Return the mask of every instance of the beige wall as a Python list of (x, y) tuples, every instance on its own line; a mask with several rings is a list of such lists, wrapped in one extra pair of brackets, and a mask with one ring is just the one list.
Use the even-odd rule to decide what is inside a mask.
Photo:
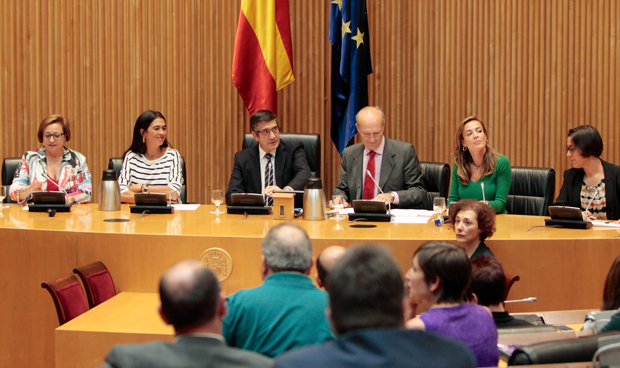
[[(232, 165), (233, 153), (240, 148), (242, 133), (248, 130), (248, 115), (231, 81), (231, 65), (240, 1), (190, 0), (54, 0), (0, 0), (0, 156), (20, 156), (26, 150), (37, 148), (36, 129), (42, 118), (54, 112), (67, 116), (73, 124), (73, 138), (69, 146), (86, 155), (96, 186), (110, 156), (119, 156), (128, 147), (135, 118), (145, 109), (160, 109), (168, 119), (170, 141), (185, 156), (188, 167), (188, 196), (191, 202), (209, 202), (211, 188), (226, 188)], [(374, 74), (369, 77), (371, 104), (382, 105), (388, 118), (387, 136), (414, 143), (422, 160), (451, 162), (454, 126), (464, 117), (475, 113), (488, 125), (491, 144), (508, 157), (514, 166), (550, 166), (559, 174), (568, 167), (564, 152), (566, 129), (586, 122), (598, 126), (606, 142), (603, 158), (620, 165), (620, 130), (617, 126), (620, 77), (620, 49), (617, 38), (620, 19), (620, 5), (617, 1), (425, 0), (367, 0)], [(329, 46), (327, 39), (330, 1), (290, 0), (296, 81), (278, 94), (280, 118), (285, 131), (319, 132), (323, 140), (323, 176), (328, 192), (336, 183), (340, 162), (329, 136), (330, 113)]]

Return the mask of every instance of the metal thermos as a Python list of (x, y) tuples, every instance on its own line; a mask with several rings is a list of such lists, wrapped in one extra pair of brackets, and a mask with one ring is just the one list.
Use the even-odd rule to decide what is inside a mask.
[(104, 170), (102, 179), (99, 188), (99, 192), (98, 209), (101, 211), (116, 211), (121, 209), (120, 188), (117, 179), (116, 170)]
[(308, 178), (304, 194), (304, 201), (303, 216), (304, 220), (317, 221), (326, 219), (326, 203), (325, 194), (322, 186), (322, 182), (320, 178)]

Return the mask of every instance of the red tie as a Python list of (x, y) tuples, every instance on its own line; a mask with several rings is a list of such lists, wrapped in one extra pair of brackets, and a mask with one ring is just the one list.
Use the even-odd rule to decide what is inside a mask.
[[(375, 186), (373, 181), (366, 171), (365, 176), (363, 196), (363, 199), (374, 199), (374, 190)], [(375, 162), (374, 158), (376, 153), (375, 151), (370, 151), (369, 156), (370, 157), (367, 165), (367, 169), (375, 178)]]

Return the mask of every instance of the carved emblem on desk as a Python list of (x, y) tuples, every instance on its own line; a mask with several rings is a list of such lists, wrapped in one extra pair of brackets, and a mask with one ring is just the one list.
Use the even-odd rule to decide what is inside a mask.
[(204, 251), (200, 257), (200, 261), (207, 267), (211, 269), (217, 276), (219, 281), (223, 281), (229, 277), (232, 272), (233, 262), (231, 256), (224, 250), (220, 248), (210, 248)]

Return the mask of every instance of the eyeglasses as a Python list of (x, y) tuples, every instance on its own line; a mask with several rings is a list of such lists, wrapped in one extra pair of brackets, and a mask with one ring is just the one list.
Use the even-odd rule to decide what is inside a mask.
[(566, 151), (570, 153), (570, 155), (573, 155), (575, 150), (578, 148), (574, 146), (568, 146), (567, 148), (566, 146)]
[(260, 135), (261, 134), (266, 137), (268, 137), (273, 133), (276, 135), (278, 135), (280, 131), (280, 127), (278, 126), (276, 126), (271, 129), (265, 129), (260, 131), (256, 131), (256, 133)]
[(65, 133), (53, 133), (55, 134), (46, 133), (44, 136), (44, 137), (46, 140), (50, 140), (53, 136), (55, 140), (59, 140)]

